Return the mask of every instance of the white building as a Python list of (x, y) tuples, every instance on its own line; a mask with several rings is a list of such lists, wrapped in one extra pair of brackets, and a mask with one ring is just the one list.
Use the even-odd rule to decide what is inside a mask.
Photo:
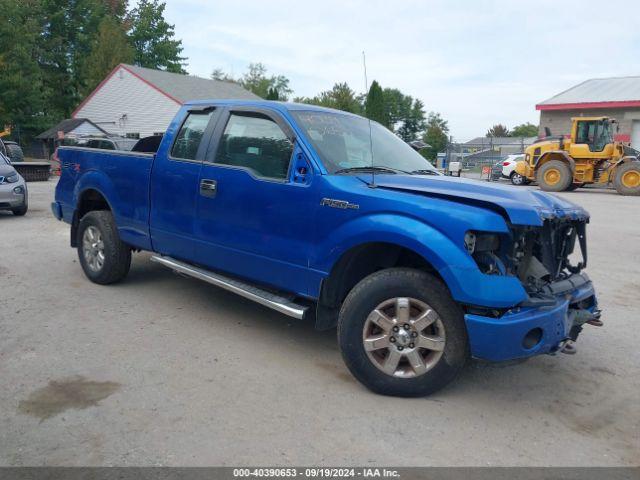
[(220, 81), (150, 69), (120, 63), (76, 109), (72, 114), (72, 118), (86, 118), (110, 134), (136, 138), (163, 133), (182, 104), (190, 100), (209, 99), (257, 99), (260, 98), (235, 83)]

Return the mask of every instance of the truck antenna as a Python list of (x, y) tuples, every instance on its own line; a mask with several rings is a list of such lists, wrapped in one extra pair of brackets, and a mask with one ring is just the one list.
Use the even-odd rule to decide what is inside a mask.
[[(371, 119), (368, 117), (369, 137), (370, 143), (371, 165), (371, 170), (372, 180), (370, 185), (369, 183), (370, 188), (376, 188), (375, 179), (375, 174), (372, 135)], [(365, 88), (365, 115), (366, 113), (366, 96), (368, 95), (369, 89), (368, 81), (367, 76), (366, 59), (365, 50), (362, 51), (363, 63), (364, 76)]]

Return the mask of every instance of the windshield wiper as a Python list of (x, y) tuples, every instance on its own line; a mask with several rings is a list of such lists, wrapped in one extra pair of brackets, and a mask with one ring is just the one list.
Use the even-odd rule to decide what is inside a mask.
[(414, 170), (410, 172), (411, 174), (422, 175), (439, 175), (439, 173), (437, 171), (428, 169), (420, 169), (418, 170)]
[(357, 167), (352, 167), (340, 169), (334, 172), (336, 174), (340, 174), (356, 172), (369, 172), (373, 171), (378, 172), (391, 173), (395, 174), (398, 173), (402, 173), (406, 174), (409, 173), (402, 170), (396, 169), (390, 167), (378, 166), (361, 166)]

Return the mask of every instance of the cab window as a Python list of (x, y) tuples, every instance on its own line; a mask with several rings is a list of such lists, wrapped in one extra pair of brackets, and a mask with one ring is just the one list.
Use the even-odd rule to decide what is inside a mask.
[(213, 113), (213, 110), (198, 112), (190, 112), (181, 127), (171, 150), (171, 156), (178, 159), (195, 160), (201, 142), (206, 128)]
[(285, 133), (275, 121), (263, 114), (255, 113), (236, 112), (231, 114), (219, 144), (215, 159), (215, 163), (246, 168), (253, 172), (256, 176), (272, 179), (283, 180), (287, 178), (290, 160), (293, 152), (293, 145)]
[(582, 121), (578, 122), (576, 140), (577, 144), (588, 144), (590, 151), (597, 152), (604, 150), (607, 144), (612, 142), (611, 128), (609, 122), (600, 120), (594, 121)]

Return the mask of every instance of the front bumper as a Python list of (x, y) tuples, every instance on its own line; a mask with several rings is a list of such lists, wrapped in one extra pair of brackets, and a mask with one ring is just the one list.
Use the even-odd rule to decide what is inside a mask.
[[(26, 187), (22, 181), (11, 184), (3, 183), (0, 187), (0, 210), (19, 208), (25, 203)], [(22, 193), (16, 193), (15, 188), (22, 188)]]
[(577, 274), (547, 290), (544, 306), (536, 306), (534, 301), (523, 302), (521, 306), (512, 308), (498, 318), (469, 314), (465, 315), (472, 357), (490, 361), (502, 361), (528, 357), (540, 354), (556, 352), (563, 341), (570, 339), (575, 340), (581, 329), (581, 323), (584, 319), (584, 314), (595, 314), (598, 310), (594, 288), (586, 274)]

